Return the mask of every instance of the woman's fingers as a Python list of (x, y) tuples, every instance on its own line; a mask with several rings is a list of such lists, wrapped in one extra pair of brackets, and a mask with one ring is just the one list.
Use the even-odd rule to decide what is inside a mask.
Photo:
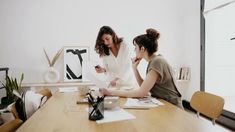
[(110, 95), (110, 92), (105, 88), (99, 88), (99, 92), (103, 95)]
[(97, 65), (95, 67), (96, 72), (99, 73), (103, 73), (104, 71), (104, 70), (101, 66)]

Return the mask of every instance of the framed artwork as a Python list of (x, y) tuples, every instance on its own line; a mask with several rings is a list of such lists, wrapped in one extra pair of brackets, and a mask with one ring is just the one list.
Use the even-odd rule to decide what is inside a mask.
[(7, 82), (6, 81), (6, 76), (7, 78), (9, 68), (6, 67), (2, 68), (0, 66), (0, 89), (3, 88), (4, 88), (2, 84), (3, 83)]
[(77, 46), (72, 47), (72, 46), (70, 47), (64, 47), (64, 82), (69, 82), (82, 81), (83, 78), (82, 73), (83, 67), (83, 63), (89, 61), (89, 47)]

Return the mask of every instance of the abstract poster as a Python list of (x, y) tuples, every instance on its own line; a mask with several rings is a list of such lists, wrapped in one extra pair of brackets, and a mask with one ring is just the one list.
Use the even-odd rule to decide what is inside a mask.
[(80, 46), (76, 47), (64, 47), (64, 82), (71, 82), (78, 81), (82, 81), (82, 75), (83, 63), (89, 61), (89, 48), (87, 47), (83, 47)]

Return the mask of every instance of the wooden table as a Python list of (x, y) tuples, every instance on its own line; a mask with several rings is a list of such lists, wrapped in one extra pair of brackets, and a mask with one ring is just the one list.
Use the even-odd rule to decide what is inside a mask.
[(22, 85), (20, 86), (25, 87), (66, 87), (81, 86), (92, 86), (95, 84), (89, 81), (83, 81), (85, 82), (80, 81), (82, 82), (70, 82), (72, 83), (67, 82), (53, 83), (22, 83)]
[[(183, 110), (178, 108), (171, 104), (163, 100), (161, 100), (165, 105), (153, 108), (147, 110), (143, 110), (125, 109), (136, 117), (136, 119), (116, 122), (101, 124), (97, 124), (96, 122), (88, 120), (88, 113), (85, 109), (89, 106), (86, 104), (81, 104), (77, 105), (76, 102), (80, 97), (78, 93), (56, 93), (31, 117), (16, 131), (19, 132), (157, 132), (155, 131), (164, 132), (204, 132), (225, 131), (216, 125), (214, 127), (211, 122), (203, 120)], [(125, 103), (125, 99), (121, 97), (120, 102), (121, 106)]]

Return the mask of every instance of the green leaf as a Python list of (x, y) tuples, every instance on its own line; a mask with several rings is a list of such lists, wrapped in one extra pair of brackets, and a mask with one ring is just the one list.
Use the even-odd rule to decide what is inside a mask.
[(23, 89), (21, 87), (22, 82), (24, 78), (24, 74), (22, 72), (20, 80), (19, 89), (19, 90)]
[(14, 89), (18, 90), (18, 85), (16, 77), (15, 80), (13, 82), (14, 86), (12, 90), (13, 92)]
[(16, 101), (18, 97), (14, 95), (13, 90), (19, 91), (21, 88), (21, 84), (24, 78), (24, 74), (21, 74), (20, 83), (17, 82), (17, 79), (9, 76), (6, 77), (6, 81), (5, 83), (1, 82), (1, 84), (5, 87), (7, 95), (7, 98), (9, 101), (10, 102)]

